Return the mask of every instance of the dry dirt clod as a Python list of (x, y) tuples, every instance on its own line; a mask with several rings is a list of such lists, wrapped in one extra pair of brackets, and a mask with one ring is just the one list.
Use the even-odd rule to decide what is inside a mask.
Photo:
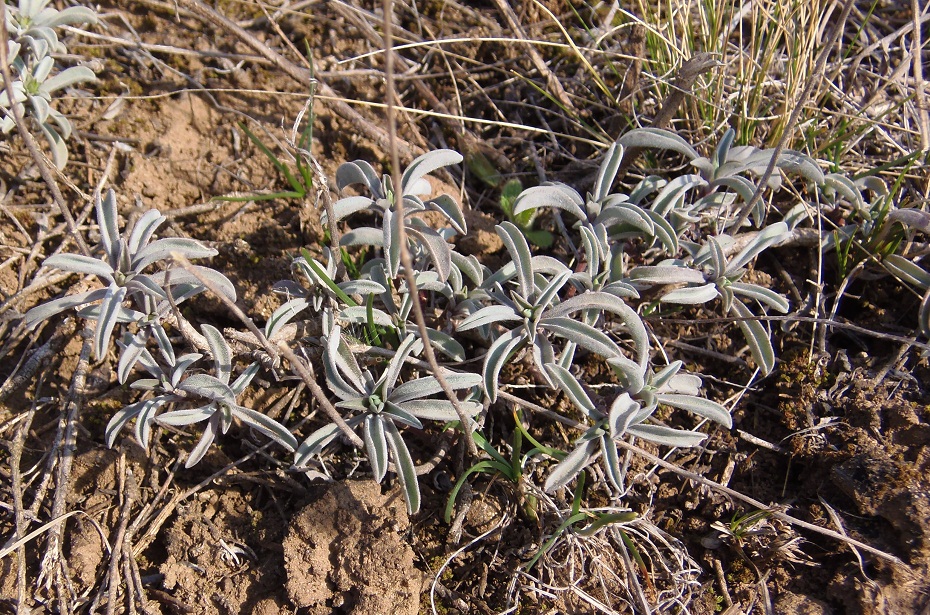
[(330, 485), (319, 499), (302, 509), (292, 521), (283, 545), (287, 578), (287, 594), (294, 606), (311, 615), (321, 615), (336, 612), (357, 614), (414, 615), (419, 612), (420, 595), (425, 578), (414, 566), (414, 552), (400, 534), (410, 525), (402, 494), (396, 489), (383, 496), (380, 485), (370, 481)]

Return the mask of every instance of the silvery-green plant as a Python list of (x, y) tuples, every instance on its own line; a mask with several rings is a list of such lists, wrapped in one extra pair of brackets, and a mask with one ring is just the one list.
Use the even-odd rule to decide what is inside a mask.
[[(24, 315), (24, 324), (31, 326), (56, 314), (69, 309), (99, 302), (99, 307), (92, 312), (84, 312), (96, 319), (94, 349), (96, 357), (102, 358), (107, 350), (111, 336), (123, 313), (123, 302), (131, 296), (147, 295), (158, 301), (168, 300), (167, 286), (186, 285), (181, 294), (191, 296), (190, 284), (200, 285), (199, 280), (189, 271), (179, 268), (163, 268), (156, 272), (146, 273), (150, 266), (169, 259), (176, 253), (188, 259), (208, 258), (216, 255), (217, 251), (189, 238), (168, 238), (153, 240), (154, 234), (166, 218), (155, 209), (149, 210), (139, 218), (132, 228), (119, 233), (116, 195), (111, 189), (102, 199), (98, 193), (95, 198), (95, 210), (101, 237), (102, 255), (98, 258), (76, 254), (60, 254), (49, 257), (43, 262), (43, 266), (97, 277), (106, 287), (87, 291), (49, 301), (31, 309)], [(236, 294), (232, 283), (222, 274), (206, 267), (194, 267), (195, 271), (234, 302)], [(164, 313), (164, 309), (146, 314)]]
[[(206, 423), (203, 434), (186, 461), (185, 467), (192, 467), (202, 459), (218, 434), (227, 432), (235, 419), (273, 439), (291, 452), (297, 448), (297, 440), (286, 427), (261, 413), (238, 404), (238, 399), (259, 370), (259, 363), (253, 363), (230, 384), (233, 357), (231, 349), (218, 329), (204, 324), (201, 328), (213, 359), (213, 375), (205, 373), (188, 373), (195, 362), (203, 356), (197, 353), (187, 354), (175, 359), (173, 351), (159, 339), (158, 345), (169, 368), (166, 372), (148, 351), (142, 351), (139, 361), (153, 377), (132, 382), (131, 388), (157, 394), (152, 398), (146, 399), (126, 407), (111, 418), (106, 430), (108, 446), (112, 446), (119, 431), (132, 419), (136, 419), (135, 436), (140, 445), (147, 449), (152, 423), (156, 421), (165, 425), (186, 426), (202, 422)], [(159, 409), (172, 405), (172, 410), (158, 415)]]
[(11, 85), (13, 92), (12, 101), (5, 87), (0, 94), (0, 129), (6, 135), (16, 126), (12, 109), (15, 105), (23, 114), (34, 119), (49, 143), (54, 164), (60, 169), (67, 163), (68, 153), (65, 143), (72, 131), (71, 122), (51, 105), (56, 93), (75, 84), (95, 80), (94, 72), (85, 66), (73, 66), (51, 75), (56, 63), (51, 53), (62, 54), (67, 51), (58, 38), (55, 28), (67, 24), (96, 23), (96, 13), (87, 7), (71, 7), (62, 11), (47, 7), (49, 0), (20, 0), (18, 7), (4, 5), (5, 20), (9, 36), (8, 59), (14, 78)]
[[(464, 158), (453, 150), (436, 150), (416, 158), (403, 173), (399, 190), (403, 205), (403, 221), (397, 215), (396, 201), (399, 192), (392, 186), (391, 175), (379, 176), (370, 164), (361, 160), (341, 165), (336, 174), (336, 184), (340, 190), (356, 184), (366, 187), (371, 196), (353, 196), (340, 199), (333, 206), (336, 222), (360, 211), (370, 211), (381, 217), (382, 228), (363, 227), (355, 228), (343, 235), (341, 242), (343, 246), (371, 245), (382, 248), (388, 277), (393, 278), (398, 275), (400, 264), (399, 224), (403, 224), (416, 256), (427, 258), (444, 281), (448, 277), (451, 267), (451, 248), (442, 233), (431, 228), (415, 214), (427, 211), (439, 212), (455, 232), (465, 235), (467, 228), (463, 212), (453, 197), (445, 193), (425, 201), (422, 197), (431, 193), (432, 189), (426, 177), (429, 173), (447, 166), (460, 163)], [(324, 214), (323, 220), (326, 224), (328, 219)]]
[[(637, 362), (644, 366), (648, 360), (648, 340), (646, 330), (639, 315), (615, 294), (604, 292), (585, 292), (559, 302), (558, 292), (566, 285), (573, 272), (553, 258), (555, 265), (549, 278), (538, 271), (526, 240), (518, 228), (509, 222), (504, 222), (496, 229), (512, 259), (502, 270), (487, 280), (488, 296), (494, 303), (478, 310), (460, 322), (456, 329), (460, 332), (497, 323), (514, 326), (498, 335), (487, 351), (482, 370), (484, 388), (492, 402), (497, 399), (499, 373), (509, 357), (527, 346), (531, 347), (533, 361), (545, 377), (545, 366), (557, 362), (556, 351), (549, 336), (557, 336), (574, 345), (606, 358), (623, 356), (623, 352), (614, 340), (599, 329), (571, 317), (574, 313), (590, 311), (608, 312), (620, 317), (633, 340)], [(516, 277), (516, 288), (509, 288), (509, 279)]]
[(728, 428), (732, 426), (731, 414), (720, 404), (699, 396), (702, 383), (698, 376), (678, 373), (682, 365), (679, 360), (656, 372), (622, 357), (613, 357), (606, 360), (617, 378), (619, 391), (608, 408), (599, 398), (596, 403), (569, 370), (557, 364), (545, 367), (556, 385), (587, 418), (591, 424), (587, 431), (578, 439), (576, 447), (551, 470), (544, 487), (548, 493), (564, 486), (590, 464), (599, 449), (606, 474), (616, 489), (622, 490), (622, 473), (619, 455), (615, 441), (631, 435), (666, 446), (685, 447), (697, 446), (706, 438), (706, 434), (695, 431), (677, 429), (647, 422), (660, 404), (685, 410), (714, 421)]
[[(729, 128), (721, 138), (711, 158), (703, 156), (680, 136), (667, 130), (654, 128), (639, 128), (625, 133), (617, 142), (623, 146), (674, 151), (686, 157), (699, 173), (682, 175), (664, 183), (649, 208), (670, 221), (678, 233), (705, 217), (719, 224), (721, 230), (734, 223), (734, 207), (740, 200), (746, 203), (751, 202), (757, 185), (743, 175), (762, 176), (775, 156), (775, 150), (733, 145), (735, 132)], [(790, 150), (783, 150), (775, 160), (775, 168), (780, 172), (772, 174), (768, 181), (768, 188), (777, 189), (782, 185), (781, 171), (797, 174), (817, 185), (824, 183), (824, 175), (815, 161), (805, 154)], [(765, 219), (765, 203), (761, 199), (751, 214), (756, 226), (762, 226)], [(686, 201), (688, 192), (698, 190), (698, 197), (691, 203)]]
[[(353, 414), (346, 422), (351, 427), (362, 426), (363, 440), (375, 480), (381, 482), (386, 475), (389, 459), (395, 463), (398, 478), (404, 490), (407, 507), (412, 515), (420, 509), (420, 495), (415, 466), (397, 424), (417, 429), (423, 429), (422, 420), (453, 422), (459, 418), (450, 400), (430, 398), (442, 391), (439, 381), (431, 375), (398, 383), (408, 358), (422, 350), (422, 342), (412, 335), (407, 335), (379, 376), (360, 367), (344, 338), (340, 326), (334, 324), (327, 336), (323, 360), (328, 388), (340, 400), (334, 405)], [(339, 435), (338, 427), (331, 423), (311, 434), (296, 451), (295, 465), (302, 466)], [(469, 389), (480, 385), (481, 378), (476, 374), (446, 372), (443, 377), (453, 390)], [(465, 401), (460, 403), (468, 414), (475, 414), (481, 410), (481, 404)]]
[(624, 147), (616, 142), (610, 146), (599, 169), (592, 192), (585, 199), (574, 188), (558, 182), (549, 183), (526, 189), (514, 201), (514, 215), (519, 215), (542, 208), (550, 207), (564, 211), (576, 218), (579, 229), (597, 236), (604, 236), (609, 227), (612, 237), (623, 238), (640, 237), (648, 241), (659, 241), (667, 251), (673, 254), (678, 250), (678, 234), (660, 213), (640, 205), (640, 200), (651, 192), (648, 187), (654, 185), (652, 178), (648, 178), (635, 187), (631, 195), (610, 192), (624, 154)]
[(737, 323), (747, 341), (754, 360), (765, 375), (774, 368), (775, 357), (770, 334), (740, 298), (744, 298), (765, 308), (770, 308), (786, 314), (790, 305), (785, 297), (763, 286), (740, 281), (747, 271), (746, 266), (763, 251), (781, 241), (789, 231), (785, 222), (777, 222), (757, 233), (740, 252), (730, 259), (726, 258), (726, 250), (734, 241), (729, 235), (711, 236), (703, 246), (695, 251), (689, 263), (682, 261), (672, 261), (653, 266), (640, 266), (631, 270), (629, 276), (632, 284), (653, 285), (672, 285), (681, 286), (661, 295), (659, 302), (682, 305), (700, 305), (721, 297), (724, 313), (733, 313), (741, 319)]

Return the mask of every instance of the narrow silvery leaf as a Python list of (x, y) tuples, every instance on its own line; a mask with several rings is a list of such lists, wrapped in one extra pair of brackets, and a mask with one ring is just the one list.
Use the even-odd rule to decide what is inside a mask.
[(521, 192), (513, 202), (513, 213), (515, 217), (527, 211), (543, 207), (551, 207), (563, 210), (571, 214), (580, 220), (587, 220), (587, 215), (583, 208), (584, 200), (575, 190), (564, 184), (554, 183), (529, 188)]
[(98, 192), (95, 196), (95, 206), (97, 221), (101, 236), (101, 243), (104, 250), (108, 257), (113, 258), (116, 250), (118, 249), (120, 239), (118, 226), (116, 198), (115, 193), (112, 189), (107, 191), (106, 195), (102, 199)]
[(930, 289), (928, 289), (923, 298), (919, 308), (918, 317), (919, 329), (924, 337), (930, 338)]
[(260, 364), (256, 361), (249, 365), (236, 379), (230, 386), (230, 387), (237, 396), (242, 394), (247, 386), (258, 372), (260, 368)]
[(193, 265), (189, 269), (177, 267), (162, 271), (155, 272), (149, 276), (154, 282), (164, 288), (167, 284), (171, 286), (192, 284), (203, 288), (203, 284), (197, 276), (208, 281), (215, 290), (220, 292), (231, 301), (235, 303), (237, 296), (235, 288), (231, 281), (224, 274), (207, 267)]
[[(588, 279), (592, 279), (600, 273), (600, 266), (605, 257), (604, 253), (606, 250), (601, 248), (599, 240), (592, 229), (587, 225), (580, 225), (579, 231), (587, 265), (585, 273), (588, 277)], [(577, 280), (577, 274), (572, 278)], [(590, 283), (586, 286), (590, 287)]]
[(365, 296), (371, 294), (377, 295), (386, 292), (386, 288), (382, 285), (371, 280), (363, 279), (341, 282), (337, 285), (342, 291), (348, 295), (358, 295)]
[(690, 395), (674, 394), (659, 394), (658, 399), (659, 403), (671, 406), (680, 409), (686, 410), (703, 417), (714, 421), (728, 428), (732, 428), (732, 418), (729, 411), (721, 405), (711, 400)]
[(641, 128), (631, 130), (619, 138), (618, 144), (626, 148), (638, 147), (639, 148), (662, 149), (674, 151), (682, 154), (690, 160), (700, 157), (699, 153), (686, 141), (678, 135), (667, 130), (655, 128)]
[(136, 416), (136, 422), (134, 431), (137, 442), (147, 451), (150, 438), (152, 425), (156, 418), (158, 411), (169, 399), (165, 397), (157, 397), (143, 404)]
[(215, 414), (207, 423), (205, 429), (199, 442), (191, 452), (185, 464), (185, 468), (189, 468), (197, 464), (204, 456), (213, 442), (219, 430), (221, 418), (219, 414)]
[(464, 256), (453, 250), (452, 255), (453, 264), (467, 277), (476, 285), (480, 285), (483, 281), (484, 276), (482, 266), (474, 255)]
[(662, 445), (685, 448), (697, 446), (706, 439), (706, 435), (699, 432), (680, 430), (658, 425), (639, 423), (641, 424), (631, 425), (628, 429), (628, 433), (637, 437)]
[(521, 231), (512, 223), (505, 221), (496, 227), (497, 234), (500, 236), (514, 263), (521, 296), (528, 299), (532, 297), (535, 291), (532, 258), (527, 241)]
[[(442, 388), (434, 376), (426, 376), (417, 379), (405, 382), (394, 389), (390, 399), (394, 404), (401, 404), (408, 401), (421, 398), (441, 392)], [(477, 386), (481, 383), (481, 375), (464, 372), (460, 373), (446, 372), (443, 376), (447, 384), (454, 390), (469, 388)]]
[(113, 268), (107, 263), (99, 259), (75, 254), (60, 254), (49, 257), (43, 262), (43, 266), (56, 268), (76, 273), (96, 275), (110, 283), (113, 279)]
[(124, 284), (127, 290), (133, 292), (137, 292), (148, 295), (156, 299), (167, 299), (167, 291), (154, 281), (152, 277), (144, 274), (140, 274), (133, 277)]
[[(202, 358), (202, 355), (198, 353), (189, 353), (178, 358), (171, 371), (171, 377), (170, 382), (171, 386), (176, 388), (179, 384), (187, 369), (195, 362)], [(142, 358), (146, 358), (144, 354)]]
[(756, 188), (754, 184), (745, 178), (740, 176), (718, 178), (712, 184), (726, 187), (735, 191), (744, 202), (750, 202), (754, 195)]
[(899, 222), (906, 228), (919, 230), (930, 235), (930, 212), (926, 212), (918, 209), (910, 208), (892, 210), (886, 218), (891, 222)]
[(435, 329), (427, 328), (427, 336), (432, 346), (437, 350), (453, 361), (460, 362), (466, 360), (466, 355), (464, 347), (453, 337)]
[(642, 366), (622, 356), (608, 358), (607, 363), (618, 379), (620, 384), (624, 391), (633, 394), (637, 394), (644, 388), (646, 383), (645, 376), (645, 371)]
[(107, 288), (101, 288), (72, 295), (52, 300), (39, 305), (27, 311), (23, 318), (23, 324), (27, 327), (31, 327), (37, 323), (47, 319), (52, 316), (63, 311), (89, 303), (103, 299), (107, 293)]
[(383, 247), (387, 268), (387, 274), (390, 279), (399, 275), (400, 263), (402, 225), (404, 224), (403, 218), (397, 216), (392, 210), (386, 210), (384, 214), (382, 231), (383, 241)]
[(384, 373), (383, 384), (383, 389), (385, 398), (389, 398), (391, 393), (408, 357), (413, 353), (418, 353), (422, 348), (422, 342), (416, 338), (413, 334), (409, 334), (401, 342), (395, 354), (391, 359)]
[(658, 378), (654, 378), (653, 385), (659, 394), (669, 393), (682, 394), (694, 396), (699, 396), (703, 384), (701, 378), (696, 375), (687, 373), (676, 373), (659, 383)]
[(363, 427), (363, 438), (369, 461), (372, 467), (373, 477), (376, 482), (380, 483), (383, 479), (387, 471), (388, 465), (388, 448), (384, 430), (384, 423), (389, 421), (384, 421), (377, 415), (370, 414), (365, 417)]
[(667, 184), (667, 180), (656, 175), (650, 175), (641, 180), (634, 188), (629, 195), (629, 202), (633, 204), (639, 204), (647, 196), (662, 189)]
[(275, 310), (265, 325), (265, 334), (268, 339), (273, 338), (277, 332), (298, 314), (309, 306), (309, 302), (303, 298), (297, 298), (288, 301)]
[(613, 143), (606, 152), (604, 160), (599, 168), (593, 191), (594, 200), (600, 201), (607, 197), (618, 172), (620, 164), (623, 158), (624, 150), (623, 146), (618, 143)]
[(232, 368), (232, 353), (231, 349), (220, 331), (211, 325), (205, 324), (201, 326), (201, 330), (207, 341), (214, 363), (214, 371), (217, 379), (226, 384), (228, 384)]
[(577, 476), (589, 463), (599, 445), (599, 439), (592, 439), (581, 443), (551, 470), (544, 485), (544, 492), (551, 493), (564, 486)]
[(504, 321), (519, 321), (524, 320), (511, 307), (502, 305), (492, 305), (481, 309), (467, 317), (456, 326), (456, 330), (460, 332), (465, 331), (486, 325)]
[(407, 230), (408, 235), (419, 243), (429, 254), (432, 261), (441, 279), (444, 281), (448, 279), (452, 264), (451, 255), (451, 246), (436, 231), (426, 228), (418, 228), (414, 226), (409, 226)]
[(716, 298), (719, 294), (715, 283), (710, 283), (696, 287), (689, 287), (676, 289), (667, 293), (660, 298), (661, 302), (674, 304), (693, 305), (704, 304)]
[(605, 471), (610, 481), (617, 490), (623, 491), (623, 479), (619, 457), (616, 446), (611, 438), (606, 434), (602, 434), (599, 439), (602, 453), (602, 459)]
[(386, 422), (385, 429), (387, 439), (392, 451), (394, 460), (397, 470), (398, 479), (404, 489), (405, 499), (409, 514), (416, 514), (420, 507), (420, 494), (416, 470), (408, 449), (396, 426), (391, 422)]
[(442, 194), (437, 197), (427, 202), (428, 207), (443, 214), (448, 221), (459, 234), (464, 235), (467, 233), (467, 226), (465, 218), (461, 208), (457, 202), (450, 195)]
[(118, 321), (118, 314), (126, 294), (126, 287), (116, 287), (111, 285), (107, 290), (100, 307), (100, 314), (98, 318), (95, 333), (95, 355), (98, 359), (102, 359), (105, 355), (113, 331)]
[(906, 258), (897, 254), (892, 254), (885, 257), (882, 262), (884, 266), (889, 272), (900, 280), (904, 282), (918, 287), (922, 290), (930, 288), (930, 274), (922, 268)]
[(242, 422), (266, 435), (285, 447), (288, 451), (293, 452), (297, 448), (298, 444), (296, 439), (288, 429), (276, 421), (265, 415), (252, 409), (246, 407), (235, 405), (232, 409), (234, 416), (238, 417)]
[(75, 66), (68, 68), (49, 78), (42, 83), (42, 89), (49, 93), (65, 88), (77, 83), (96, 80), (96, 76), (93, 71), (85, 66)]
[(781, 241), (788, 233), (788, 226), (783, 222), (778, 222), (767, 227), (759, 232), (755, 238), (735, 257), (731, 260), (724, 275), (729, 275), (744, 266), (765, 249)]
[[(365, 380), (361, 370), (354, 356), (342, 338), (341, 327), (335, 326), (328, 337), (324, 359), (326, 363), (333, 367), (333, 374), (340, 382), (344, 383), (345, 388), (354, 388), (359, 392), (366, 391)], [(350, 384), (344, 382), (342, 375), (349, 379)]]
[(343, 234), (340, 243), (340, 247), (365, 246), (369, 246), (384, 247), (384, 226), (380, 229), (369, 227), (359, 227), (347, 232)]
[(184, 391), (203, 397), (209, 400), (231, 404), (235, 403), (235, 394), (226, 382), (223, 381), (207, 374), (194, 374), (178, 384), (177, 388)]
[(572, 342), (578, 346), (603, 357), (608, 358), (621, 355), (621, 350), (611, 338), (594, 327), (566, 317), (543, 318), (539, 323), (540, 327)]
[(669, 213), (681, 206), (687, 192), (698, 187), (702, 187), (707, 185), (707, 181), (699, 175), (683, 175), (672, 180), (662, 189), (653, 202), (650, 209), (664, 217), (668, 216)]
[(768, 375), (774, 367), (775, 361), (774, 350), (768, 333), (759, 321), (755, 319), (755, 315), (743, 304), (739, 301), (732, 301), (731, 308), (741, 318), (748, 319), (737, 322), (748, 344), (754, 360), (764, 375)]
[[(145, 400), (128, 405), (119, 411), (111, 418), (106, 427), (105, 432), (105, 441), (109, 449), (112, 448), (116, 438), (119, 433), (128, 421), (138, 416), (145, 406), (160, 405), (165, 401), (161, 398), (154, 398), (156, 399)], [(140, 445), (147, 449), (147, 447), (140, 441)]]
[[(58, 133), (54, 127), (48, 123), (42, 123), (38, 125), (49, 144), (52, 155), (52, 160), (58, 170), (62, 170), (66, 166), (68, 159), (68, 150), (64, 140), (64, 136)], [(66, 123), (67, 130), (61, 130), (70, 134), (70, 123), (61, 115), (61, 120)]]
[(197, 240), (186, 238), (166, 238), (152, 242), (133, 255), (132, 266), (133, 271), (139, 272), (152, 263), (170, 258), (172, 253), (176, 253), (190, 260), (202, 258), (208, 258), (219, 254), (216, 250), (205, 246)]
[(645, 367), (648, 360), (648, 334), (640, 316), (619, 298), (611, 294), (602, 292), (586, 292), (563, 301), (549, 310), (545, 315), (546, 318), (564, 316), (585, 309), (596, 309), (609, 311), (619, 316), (629, 331), (636, 348), (638, 362)]
[(163, 424), (175, 426), (186, 426), (207, 420), (214, 416), (218, 413), (216, 405), (211, 403), (210, 405), (189, 409), (175, 410), (164, 414), (158, 417), (158, 421)]
[(735, 132), (732, 128), (728, 128), (721, 137), (721, 138), (714, 153), (713, 164), (717, 168), (727, 161), (729, 152), (735, 138)]
[(384, 403), (384, 408), (381, 414), (383, 416), (389, 415), (392, 419), (404, 425), (418, 429), (423, 429), (423, 425), (417, 417), (409, 412), (404, 408), (388, 400)]
[(668, 253), (673, 254), (677, 253), (679, 248), (678, 235), (672, 226), (658, 213), (651, 210), (645, 210), (652, 221), (654, 225), (654, 235), (665, 248)]
[(539, 275), (552, 276), (560, 275), (563, 271), (573, 271), (560, 260), (549, 256), (542, 255), (532, 256), (531, 263), (534, 274), (534, 278)]
[(483, 384), (487, 395), (492, 403), (496, 400), (499, 374), (503, 366), (514, 351), (526, 341), (525, 335), (521, 329), (515, 329), (497, 338), (486, 353), (482, 372)]
[(539, 294), (536, 304), (536, 309), (543, 310), (547, 309), (556, 297), (558, 292), (573, 274), (570, 270), (565, 270), (551, 279), (549, 283)]
[(652, 379), (652, 385), (658, 389), (664, 385), (674, 376), (678, 373), (684, 363), (680, 360), (676, 360), (655, 373)]
[[(319, 429), (306, 438), (296, 451), (294, 465), (298, 467), (304, 467), (312, 456), (319, 454), (326, 446), (342, 433), (339, 426), (334, 423), (331, 423)], [(364, 420), (364, 415), (350, 418), (346, 422), (352, 429)]]
[(758, 285), (736, 282), (728, 284), (728, 287), (733, 293), (751, 298), (760, 302), (783, 314), (787, 313), (790, 309), (790, 305), (787, 298), (767, 288)]
[(791, 150), (783, 150), (776, 163), (779, 168), (799, 174), (817, 185), (822, 185), (825, 180), (824, 174), (817, 164), (815, 160), (808, 156), (799, 152)]
[(411, 186), (426, 175), (440, 168), (451, 165), (461, 163), (463, 159), (462, 155), (452, 150), (446, 149), (441, 149), (428, 152), (418, 157), (406, 168), (402, 177), (401, 186), (401, 192), (406, 194)]
[(376, 198), (383, 198), (380, 179), (377, 173), (370, 164), (362, 160), (344, 163), (338, 167), (335, 177), (336, 183), (339, 190), (343, 190), (348, 186), (354, 184), (362, 184), (366, 186)]
[(714, 277), (719, 279), (727, 269), (726, 255), (720, 242), (717, 237), (710, 236), (706, 245), (710, 261), (710, 265), (714, 272)]
[(640, 404), (633, 400), (628, 393), (624, 392), (617, 397), (611, 405), (608, 422), (611, 438), (619, 438), (625, 433), (630, 425), (639, 422), (640, 418), (641, 410)]
[(599, 415), (593, 403), (576, 378), (571, 374), (569, 370), (557, 364), (549, 364), (544, 366), (550, 377), (558, 388), (562, 390), (569, 398), (576, 407), (581, 410), (589, 417), (594, 418)]
[[(459, 418), (452, 403), (447, 400), (435, 399), (421, 400), (411, 400), (398, 405), (410, 414), (420, 419), (440, 421), (458, 421)], [(482, 404), (475, 402), (460, 401), (459, 404), (468, 416), (476, 416), (482, 409)]]
[[(368, 310), (366, 306), (356, 306), (345, 308), (339, 312), (339, 319), (354, 324), (368, 324), (369, 320)], [(380, 309), (372, 308), (371, 313), (371, 321), (374, 325), (393, 328), (395, 325), (393, 318), (388, 314)]]
[[(335, 221), (339, 221), (357, 212), (365, 210), (372, 206), (374, 202), (370, 197), (362, 196), (351, 196), (336, 201), (333, 205), (333, 210)], [(328, 219), (325, 212), (321, 214), (321, 224), (328, 224)]]
[(661, 265), (659, 266), (638, 266), (632, 269), (629, 273), (629, 280), (636, 282), (641, 282), (653, 284), (677, 284), (681, 283), (692, 284), (701, 284), (705, 283), (705, 279), (704, 274), (699, 271), (689, 268), (676, 266)]
[(626, 224), (641, 231), (647, 236), (655, 235), (654, 224), (650, 216), (641, 208), (634, 204), (624, 202), (608, 206), (604, 208), (600, 215), (596, 218), (595, 223), (607, 226), (613, 226), (619, 224)]
[(135, 336), (129, 337), (129, 342), (122, 350), (118, 363), (118, 381), (124, 385), (132, 369), (138, 361), (143, 351), (145, 351), (145, 344), (148, 340), (148, 336), (146, 332), (142, 331)]

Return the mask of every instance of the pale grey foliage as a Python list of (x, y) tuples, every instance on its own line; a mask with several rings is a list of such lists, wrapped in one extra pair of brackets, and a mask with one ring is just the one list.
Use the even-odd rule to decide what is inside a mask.
[[(407, 358), (422, 350), (422, 342), (412, 335), (407, 335), (379, 376), (361, 368), (342, 336), (341, 326), (335, 325), (328, 334), (323, 360), (328, 387), (339, 400), (335, 406), (352, 414), (346, 422), (352, 427), (361, 425), (367, 454), (376, 481), (382, 481), (387, 472), (389, 458), (395, 462), (398, 479), (403, 487), (408, 509), (411, 515), (419, 510), (420, 494), (414, 464), (397, 425), (423, 429), (422, 420), (457, 421), (458, 417), (450, 400), (430, 398), (442, 391), (438, 380), (432, 375), (399, 382)], [(339, 434), (334, 425), (327, 425), (310, 435), (296, 451), (295, 465), (304, 466), (311, 456), (317, 454)], [(470, 389), (480, 384), (480, 375), (448, 372), (443, 376), (453, 390)], [(467, 413), (476, 414), (481, 408), (480, 404), (467, 401), (461, 403)]]
[[(416, 158), (403, 173), (399, 191), (403, 204), (403, 221), (396, 214), (397, 190), (393, 187), (390, 175), (379, 176), (366, 161), (357, 161), (341, 165), (336, 174), (336, 183), (340, 190), (352, 185), (363, 185), (371, 196), (352, 196), (341, 199), (334, 204), (334, 215), (337, 221), (361, 211), (374, 212), (382, 218), (382, 228), (360, 227), (343, 234), (341, 242), (342, 246), (371, 245), (382, 248), (389, 279), (398, 276), (400, 264), (399, 224), (402, 223), (419, 259), (430, 261), (443, 280), (447, 279), (451, 268), (451, 249), (441, 231), (429, 227), (417, 214), (428, 211), (438, 212), (454, 231), (463, 235), (467, 232), (465, 217), (459, 205), (451, 195), (443, 194), (428, 200), (421, 198), (433, 191), (426, 177), (429, 173), (447, 166), (460, 163), (463, 159), (461, 155), (451, 150), (435, 150)], [(323, 224), (329, 221), (324, 213)]]
[[(206, 421), (201, 438), (188, 457), (185, 467), (191, 467), (201, 460), (218, 434), (227, 432), (235, 419), (273, 439), (290, 451), (296, 450), (297, 440), (286, 427), (261, 413), (238, 404), (238, 398), (258, 372), (259, 364), (254, 362), (232, 382), (232, 351), (219, 330), (209, 325), (203, 325), (201, 330), (208, 343), (213, 360), (213, 374), (201, 373), (188, 373), (195, 362), (203, 356), (197, 353), (188, 354), (175, 358), (173, 349), (160, 338), (156, 338), (162, 359), (167, 366), (167, 370), (144, 348), (137, 361), (149, 372), (152, 378), (138, 380), (129, 385), (134, 389), (154, 393), (154, 397), (144, 399), (124, 408), (111, 418), (106, 430), (108, 446), (112, 446), (119, 431), (132, 419), (136, 421), (135, 436), (141, 446), (148, 448), (151, 424), (156, 421), (167, 425), (184, 426)], [(164, 407), (173, 407), (170, 411), (158, 414)]]
[(550, 471), (544, 489), (551, 492), (567, 484), (591, 462), (599, 449), (605, 472), (616, 489), (622, 490), (622, 473), (615, 441), (630, 435), (668, 446), (683, 447), (697, 446), (706, 438), (706, 434), (695, 431), (676, 429), (649, 422), (650, 418), (660, 404), (685, 410), (716, 422), (728, 428), (732, 426), (731, 414), (720, 404), (699, 396), (702, 381), (697, 376), (679, 373), (682, 363), (677, 361), (656, 372), (621, 357), (614, 357), (607, 360), (619, 383), (609, 408), (599, 397), (595, 402), (569, 370), (559, 365), (548, 365), (547, 369), (556, 386), (563, 391), (575, 407), (584, 413), (591, 426), (577, 441), (577, 446)]
[(76, 84), (95, 80), (94, 72), (85, 66), (70, 67), (52, 75), (56, 63), (50, 53), (63, 54), (68, 52), (59, 40), (55, 28), (64, 25), (96, 22), (96, 13), (87, 7), (71, 7), (61, 11), (48, 7), (49, 0), (20, 0), (18, 7), (6, 6), (4, 11), (10, 40), (8, 51), (10, 67), (14, 77), (12, 84), (13, 96), (12, 101), (5, 87), (0, 94), (0, 131), (7, 134), (16, 126), (12, 109), (15, 105), (24, 115), (34, 118), (50, 145), (53, 161), (60, 170), (67, 164), (68, 152), (65, 143), (72, 131), (70, 121), (52, 106), (53, 99), (59, 91)]

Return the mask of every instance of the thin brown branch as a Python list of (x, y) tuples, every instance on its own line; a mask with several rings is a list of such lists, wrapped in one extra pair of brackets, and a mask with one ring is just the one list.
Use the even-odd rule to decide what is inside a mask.
[(462, 426), (469, 452), (473, 456), (477, 456), (477, 446), (471, 435), (476, 428), (473, 420), (463, 409), (456, 393), (447, 382), (437, 361), (428, 335), (425, 319), (419, 299), (411, 254), (407, 245), (399, 152), (396, 143), (395, 91), (393, 77), (393, 57), (392, 21), (393, 5), (392, 0), (384, 0), (384, 38), (386, 54), (386, 87), (388, 132), (390, 146), (389, 151), (392, 163), (392, 182), (395, 191), (394, 200), (395, 215), (399, 231), (397, 239), (400, 243), (400, 259), (412, 302), (412, 310), (419, 334), (423, 344), (424, 352), (432, 374), (453, 406)]

